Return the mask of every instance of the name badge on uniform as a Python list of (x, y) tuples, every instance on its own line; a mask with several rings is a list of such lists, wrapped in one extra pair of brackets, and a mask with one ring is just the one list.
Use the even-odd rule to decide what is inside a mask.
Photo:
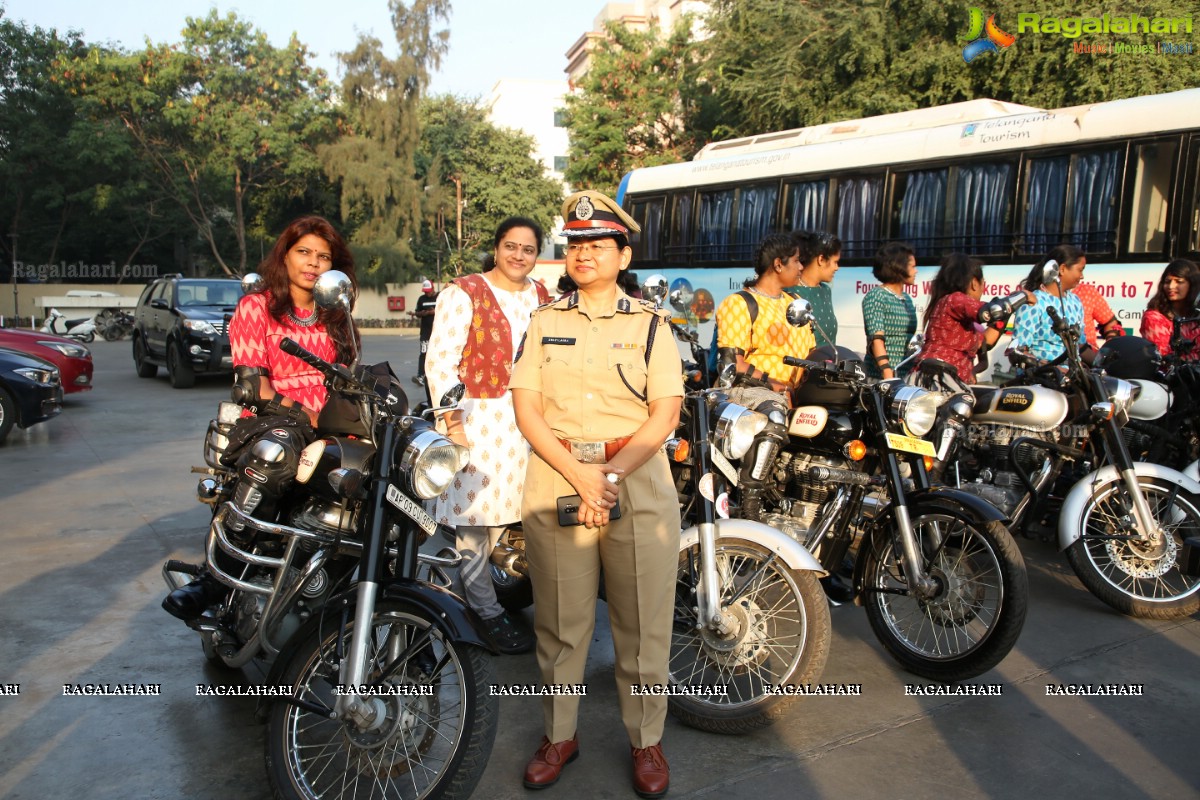
[(547, 336), (542, 338), (541, 343), (544, 345), (576, 345), (576, 338), (572, 337), (551, 337)]

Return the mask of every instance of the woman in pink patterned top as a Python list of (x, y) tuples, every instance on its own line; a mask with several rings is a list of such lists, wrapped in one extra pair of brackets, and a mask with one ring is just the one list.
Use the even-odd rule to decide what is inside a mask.
[(264, 403), (279, 395), (281, 409), (300, 405), (314, 427), (327, 395), (323, 376), (304, 362), (279, 350), (279, 342), (287, 336), (314, 354), (330, 362), (349, 363), (353, 357), (352, 338), (356, 336), (352, 320), (340, 309), (317, 309), (313, 291), (318, 276), (334, 268), (346, 273), (357, 288), (353, 259), (344, 241), (330, 223), (318, 216), (305, 216), (290, 222), (258, 269), (266, 284), (263, 289), (243, 297), (230, 323), (229, 333), (233, 361), (240, 379), (258, 379), (259, 397)]
[[(1162, 355), (1172, 355), (1171, 341), (1174, 327), (1174, 320), (1178, 317), (1196, 316), (1195, 304), (1197, 295), (1200, 291), (1200, 267), (1188, 259), (1175, 259), (1167, 265), (1160, 279), (1158, 290), (1149, 302), (1148, 307), (1141, 320), (1140, 335), (1154, 344)], [(1182, 336), (1193, 343), (1189, 354), (1184, 354), (1188, 361), (1200, 359), (1200, 323), (1191, 323), (1183, 325)]]

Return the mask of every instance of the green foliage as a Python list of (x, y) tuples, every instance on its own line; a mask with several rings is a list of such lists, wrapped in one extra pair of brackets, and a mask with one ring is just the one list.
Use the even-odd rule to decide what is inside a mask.
[(423, 184), (414, 179), (415, 158), (420, 132), (419, 102), (448, 45), (448, 30), (435, 31), (438, 21), (449, 18), (449, 0), (415, 0), (409, 6), (396, 0), (388, 0), (400, 54), (390, 59), (377, 38), (361, 36), (355, 50), (340, 56), (346, 72), (341, 85), (345, 117), (339, 139), (320, 148), (321, 161), (329, 178), (340, 188), (342, 217), (356, 227), (350, 239), (360, 266), (360, 278), (368, 285), (381, 286), (388, 282), (402, 282), (414, 276), (419, 268), (412, 248), (423, 221)]
[[(1073, 53), (1072, 40), (1053, 35), (1025, 33), (1009, 48), (981, 55), (967, 65), (962, 56), (972, 6), (917, 0), (712, 0), (705, 24), (711, 35), (703, 44), (704, 73), (720, 103), (723, 115), (721, 136), (748, 135), (987, 97), (1046, 108), (1051, 108), (1175, 90), (1200, 84), (1200, 60), (1190, 57), (1089, 55)], [(1194, 15), (1194, 4), (1172, 0), (1146, 0), (1138, 3), (1098, 2), (1043, 13), (1094, 16), (1136, 13), (1149, 17)], [(983, 7), (1007, 33), (1016, 34), (1018, 12), (1030, 12), (1030, 4), (1013, 0), (997, 0)], [(1142, 34), (1119, 37), (1125, 43), (1153, 43), (1163, 36)], [(1118, 37), (1090, 34), (1074, 41), (1110, 41)]]
[[(493, 233), (500, 222), (512, 215), (526, 216), (538, 222), (548, 235), (564, 193), (561, 184), (546, 176), (543, 165), (533, 157), (534, 141), (530, 136), (508, 129), (498, 128), (488, 120), (486, 111), (476, 102), (444, 94), (421, 101), (421, 140), (416, 156), (416, 171), (424, 186), (426, 222), (415, 252), (429, 275), (440, 261), (453, 275), (477, 271), (482, 257), (490, 251)], [(460, 181), (463, 202), (461, 261), (458, 255), (455, 178)]]
[(697, 73), (697, 52), (691, 36), (691, 17), (685, 16), (664, 40), (655, 27), (641, 33), (611, 21), (607, 26), (609, 39), (601, 41), (591, 55), (591, 65), (575, 93), (566, 97), (566, 121), (570, 138), (569, 161), (564, 177), (574, 186), (592, 188), (613, 194), (622, 176), (631, 169), (689, 159), (705, 142), (709, 135), (708, 92)]
[(262, 32), (231, 14), (221, 18), (214, 9), (206, 18), (187, 18), (180, 45), (148, 44), (145, 50), (129, 54), (99, 49), (59, 60), (58, 76), (96, 120), (119, 120), (147, 165), (157, 189), (184, 213), (222, 271), (241, 274), (249, 268), (247, 232), (264, 218), (266, 200), (278, 203), (303, 195), (319, 174), (315, 149), (335, 133), (329, 86), (323, 72), (308, 65), (308, 50), (294, 38), (283, 48), (273, 47)]

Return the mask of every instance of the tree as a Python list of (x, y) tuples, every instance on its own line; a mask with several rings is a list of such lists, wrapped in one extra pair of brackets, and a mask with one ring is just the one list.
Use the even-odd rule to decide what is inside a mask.
[(362, 35), (355, 49), (340, 56), (346, 72), (341, 85), (345, 116), (339, 139), (319, 151), (327, 175), (341, 188), (341, 216), (355, 228), (350, 241), (363, 265), (359, 274), (365, 284), (379, 286), (389, 282), (400, 282), (414, 275), (417, 267), (412, 240), (419, 235), (423, 214), (423, 184), (414, 177), (415, 154), (420, 136), (419, 102), (448, 46), (448, 30), (433, 31), (439, 21), (448, 19), (450, 0), (415, 0), (411, 5), (389, 0), (394, 31), (401, 53), (395, 58), (386, 57), (380, 40)]
[(448, 230), (451, 243), (455, 236), (457, 191), (452, 181), (458, 180), (463, 200), (462, 262), (454, 261), (450, 268), (455, 274), (477, 271), (481, 256), (490, 249), (490, 239), (497, 225), (509, 215), (527, 216), (540, 224), (547, 234), (563, 198), (563, 185), (547, 176), (543, 165), (533, 157), (534, 141), (529, 135), (494, 126), (478, 103), (445, 94), (421, 101), (421, 140), (416, 155), (416, 172), (424, 182), (426, 226), (415, 251), (422, 263), (436, 262), (441, 252), (448, 249), (442, 231)]
[(227, 274), (246, 272), (248, 256), (247, 233), (267, 212), (254, 201), (293, 197), (304, 193), (318, 172), (316, 145), (331, 139), (335, 131), (328, 84), (323, 72), (308, 65), (308, 51), (294, 36), (284, 48), (273, 48), (264, 34), (231, 13), (221, 18), (214, 9), (205, 19), (187, 18), (181, 45), (147, 45), (145, 50), (130, 54), (94, 49), (86, 55), (62, 59), (59, 75), (72, 92), (83, 99), (96, 117), (119, 119), (150, 166), (161, 191), (183, 211), (209, 249), (216, 264)]
[[(704, 43), (704, 73), (723, 109), (726, 136), (742, 136), (986, 97), (1048, 108), (1168, 91), (1200, 84), (1200, 62), (1193, 58), (1079, 56), (1073, 52), (1073, 40), (1050, 34), (1022, 33), (1011, 46), (966, 62), (962, 54), (970, 24), (970, 7), (925, 0), (794, 0), (712, 0), (705, 24), (711, 35)], [(1138, 14), (1145, 16), (1191, 16), (1195, 5), (1173, 0), (1148, 0), (1132, 8), (1111, 1), (1063, 15)], [(1029, 10), (1028, 4), (1009, 0), (996, 0), (985, 7), (1005, 32), (1017, 33), (1017, 14)], [(1152, 43), (1163, 37), (1140, 34), (1120, 37), (1129, 44)]]
[(687, 160), (706, 142), (711, 132), (706, 87), (698, 80), (696, 51), (691, 37), (691, 16), (683, 17), (665, 40), (655, 26), (641, 33), (615, 21), (607, 24), (608, 39), (600, 41), (591, 55), (591, 65), (574, 92), (566, 98), (566, 122), (570, 139), (569, 160), (564, 175), (571, 184), (613, 193), (623, 175), (633, 168)]

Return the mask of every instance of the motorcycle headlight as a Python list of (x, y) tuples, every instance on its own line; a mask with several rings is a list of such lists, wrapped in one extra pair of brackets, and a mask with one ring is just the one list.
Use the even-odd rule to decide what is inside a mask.
[(57, 369), (25, 368), (18, 368), (13, 371), (29, 380), (43, 384), (56, 384), (58, 381), (58, 374)]
[(711, 430), (712, 444), (717, 447), (724, 456), (731, 459), (740, 459), (750, 448), (756, 435), (763, 430), (769, 421), (765, 415), (731, 402), (722, 402), (711, 412), (716, 421)]
[(202, 320), (192, 320), (184, 319), (183, 324), (188, 330), (205, 335), (216, 335), (216, 330), (210, 322)]
[(67, 357), (78, 358), (85, 358), (90, 356), (90, 351), (85, 347), (81, 345), (49, 340), (39, 340), (37, 344), (47, 347), (53, 348), (57, 350)]
[(1122, 379), (1110, 377), (1105, 377), (1104, 382), (1108, 395), (1108, 399), (1114, 406), (1116, 415), (1120, 418), (1127, 418), (1129, 410), (1135, 398), (1135, 386), (1132, 382)]
[(924, 437), (933, 427), (936, 420), (939, 403), (939, 396), (916, 386), (900, 385), (890, 393), (889, 413), (893, 420), (900, 421), (909, 434), (916, 437)]
[(399, 466), (408, 481), (410, 490), (422, 499), (431, 499), (443, 493), (451, 484), (456, 474), (469, 463), (469, 450), (454, 443), (433, 429), (417, 432), (405, 446), (401, 455)]

